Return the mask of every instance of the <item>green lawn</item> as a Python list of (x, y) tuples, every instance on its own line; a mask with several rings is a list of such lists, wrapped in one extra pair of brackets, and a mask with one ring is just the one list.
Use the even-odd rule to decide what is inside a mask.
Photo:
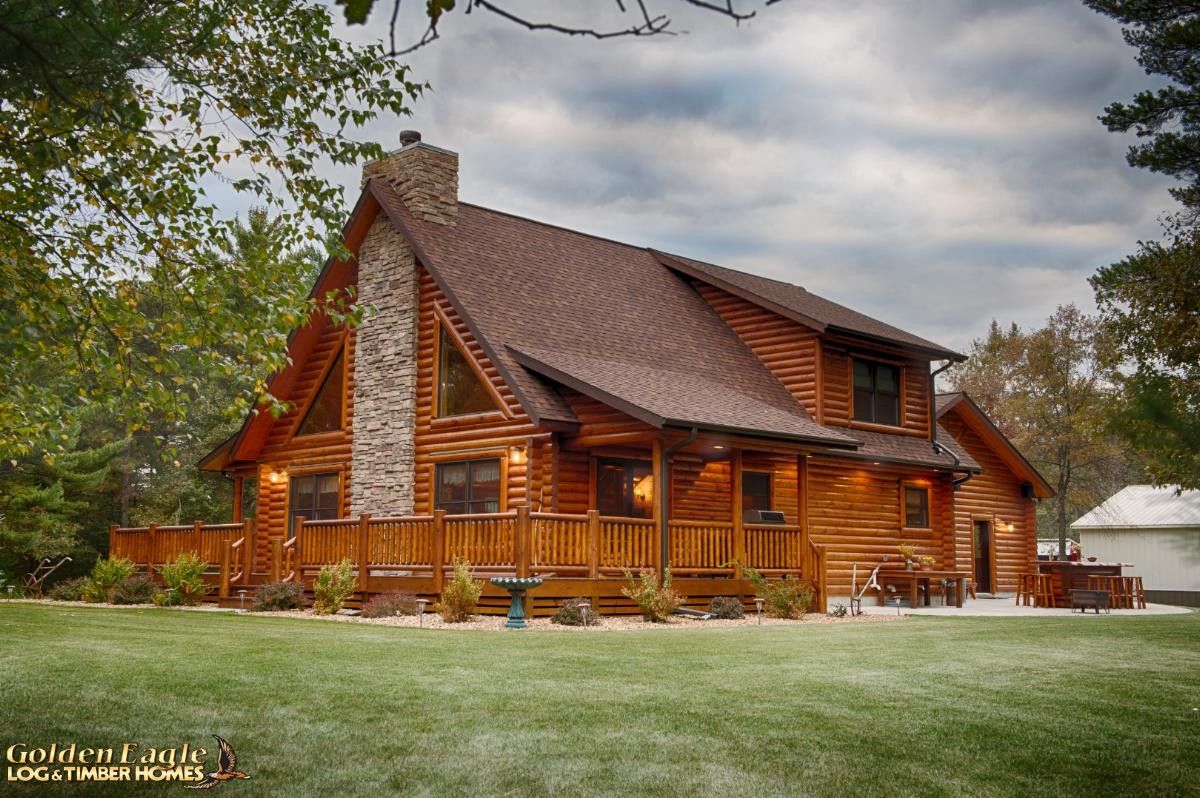
[[(554, 633), (441, 632), (154, 609), (122, 611), (0, 603), (0, 742), (43, 745), (74, 740), (84, 745), (211, 743), (211, 732), (228, 738), (253, 780), (217, 787), (224, 796), (542, 795), (923, 795), (1200, 795), (1200, 615), (1145, 617), (970, 619), (920, 618), (894, 623), (658, 632)], [(179, 785), (53, 785), (53, 794), (179, 794)]]

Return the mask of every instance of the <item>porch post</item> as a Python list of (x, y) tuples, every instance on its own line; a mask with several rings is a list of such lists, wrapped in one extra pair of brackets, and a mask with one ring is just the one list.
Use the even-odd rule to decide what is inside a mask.
[(365, 593), (367, 589), (367, 583), (369, 575), (369, 526), (371, 514), (360, 514), (358, 529), (358, 540), (357, 544), (358, 552), (358, 591)]
[(233, 481), (233, 486), (232, 509), (231, 519), (233, 523), (241, 523), (243, 519), (244, 476), (240, 474), (234, 476)]
[(731, 460), (732, 494), (731, 498), (732, 526), (733, 541), (732, 546), (734, 563), (733, 572), (734, 578), (741, 579), (743, 574), (742, 570), (745, 563), (746, 554), (745, 545), (745, 532), (743, 524), (743, 492), (742, 485), (743, 481), (742, 452), (741, 448), (735, 448), (732, 453)]
[(232, 555), (232, 542), (228, 539), (221, 540), (221, 552), (220, 571), (219, 598), (226, 598), (230, 595), (230, 590)]
[(514, 564), (517, 577), (524, 578), (529, 576), (530, 563), (531, 535), (530, 510), (527, 504), (516, 508), (516, 515), (514, 533)]
[(600, 516), (598, 510), (587, 511), (587, 546), (588, 568), (588, 578), (592, 580), (598, 579), (600, 540)]
[(443, 568), (444, 556), (444, 522), (446, 511), (439, 509), (434, 511), (434, 515), (431, 545), (431, 559), (433, 583), (433, 589), (436, 594), (440, 594), (443, 588), (444, 578)]
[(653, 511), (654, 528), (658, 534), (659, 544), (653, 567), (661, 581), (670, 562), (669, 547), (669, 523), (667, 519), (669, 512), (669, 489), (664, 472), (668, 470), (663, 451), (661, 440), (655, 439), (652, 443), (652, 482), (656, 498)]

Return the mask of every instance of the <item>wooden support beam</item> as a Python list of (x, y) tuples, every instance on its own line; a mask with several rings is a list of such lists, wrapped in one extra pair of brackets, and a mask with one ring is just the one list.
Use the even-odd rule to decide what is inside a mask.
[(600, 515), (598, 510), (592, 509), (587, 512), (587, 540), (588, 574), (589, 578), (594, 580), (599, 577), (600, 527)]
[(731, 496), (731, 516), (733, 535), (734, 578), (741, 579), (743, 566), (746, 558), (746, 545), (745, 532), (743, 524), (743, 473), (742, 452), (741, 448), (735, 448), (731, 455), (731, 475), (732, 479)]
[(360, 515), (358, 526), (357, 550), (358, 580), (358, 590), (365, 593), (368, 585), (370, 554), (369, 529), (371, 515), (365, 513)]
[(232, 541), (226, 539), (221, 542), (220, 578), (219, 591), (220, 598), (227, 598), (230, 594), (230, 587), (232, 559)]
[(445, 543), (445, 521), (446, 511), (439, 509), (434, 511), (434, 519), (431, 546), (431, 560), (434, 592), (438, 594), (442, 592), (444, 584), (444, 572), (443, 574)]
[(651, 461), (652, 465), (652, 484), (654, 492), (653, 509), (653, 519), (659, 545), (654, 547), (654, 569), (662, 580), (664, 569), (669, 568), (669, 547), (667, 513), (662, 509), (669, 501), (669, 489), (664, 472), (662, 441), (656, 438), (652, 443)]
[(244, 487), (244, 475), (238, 474), (233, 477), (232, 513), (231, 517), (232, 523), (241, 523), (243, 519)]
[(530, 508), (526, 505), (517, 507), (514, 531), (514, 561), (517, 578), (524, 578), (529, 576), (531, 540)]

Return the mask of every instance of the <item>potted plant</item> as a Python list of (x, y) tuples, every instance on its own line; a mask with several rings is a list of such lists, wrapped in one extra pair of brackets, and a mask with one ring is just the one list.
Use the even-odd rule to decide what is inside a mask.
[(917, 548), (914, 544), (900, 544), (897, 548), (901, 555), (904, 559), (906, 564), (906, 570), (913, 570), (913, 558), (916, 552)]
[(920, 569), (924, 571), (931, 570), (935, 563), (935, 558), (928, 555), (924, 555), (919, 558)]

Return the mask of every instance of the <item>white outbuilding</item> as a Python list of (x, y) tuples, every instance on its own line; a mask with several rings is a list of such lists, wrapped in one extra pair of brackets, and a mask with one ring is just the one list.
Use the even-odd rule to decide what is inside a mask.
[(1134, 568), (1127, 572), (1142, 577), (1148, 600), (1157, 603), (1200, 606), (1200, 490), (1177, 492), (1176, 488), (1145, 485), (1131, 485), (1123, 489), (1073, 523), (1070, 530), (1078, 537), (1084, 556), (1095, 557), (1101, 561), (1133, 563)]

